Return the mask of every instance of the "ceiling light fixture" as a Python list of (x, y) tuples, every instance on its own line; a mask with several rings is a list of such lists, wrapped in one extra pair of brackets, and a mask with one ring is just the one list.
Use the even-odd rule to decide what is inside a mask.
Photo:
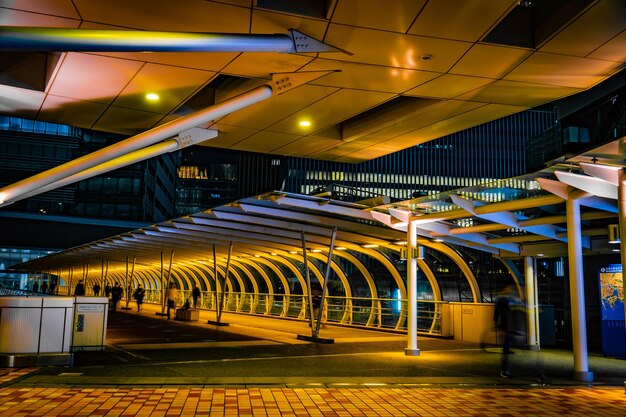
[(360, 245), (364, 248), (375, 248), (380, 246), (376, 244), (363, 244), (365, 245)]
[(310, 127), (311, 125), (311, 121), (307, 120), (303, 120), (299, 122), (299, 126), (304, 127)]
[(152, 101), (157, 101), (161, 98), (160, 97), (158, 94), (154, 93), (149, 93), (145, 96), (147, 100)]
[(291, 251), (288, 253), (292, 254), (296, 254), (299, 252), (295, 251)]

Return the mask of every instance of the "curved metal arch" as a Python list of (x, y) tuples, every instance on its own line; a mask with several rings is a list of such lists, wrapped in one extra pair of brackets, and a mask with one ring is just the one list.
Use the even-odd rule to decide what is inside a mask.
[(360, 260), (350, 253), (346, 251), (337, 251), (336, 255), (344, 259), (354, 265), (362, 274), (369, 288), (371, 299), (370, 313), (365, 326), (371, 326), (377, 317), (380, 325), (382, 322), (382, 312), (380, 302), (378, 299), (378, 294), (374, 279), (370, 272)]
[(520, 272), (512, 260), (507, 259), (497, 258), (502, 262), (509, 272), (513, 279), (517, 289), (520, 300), (525, 301), (525, 296), (523, 288), (525, 284), (525, 278)]
[[(365, 254), (377, 260), (390, 272), (396, 283), (400, 292), (400, 296), (402, 300), (408, 300), (406, 284), (397, 268), (389, 258), (382, 253), (374, 249), (364, 248), (359, 248), (354, 251)], [(397, 329), (402, 327), (406, 319), (407, 312), (405, 308), (402, 308), (395, 327)]]
[[(309, 271), (313, 273), (316, 277), (321, 286), (324, 282), (324, 276), (314, 263), (309, 262)], [(275, 258), (289, 258), (304, 264), (304, 258), (302, 255), (292, 254), (281, 254)], [(302, 302), (300, 312), (297, 318), (302, 319), (306, 318), (306, 312), (308, 307), (308, 303)], [(304, 296), (309, 296), (306, 281), (303, 276), (303, 280), (301, 281), (302, 291)], [(328, 306), (328, 303), (324, 303), (324, 305)], [(327, 292), (327, 296), (329, 295)]]
[[(268, 295), (266, 296), (265, 309), (264, 315), (269, 315), (273, 306), (274, 300), (274, 288), (273, 283), (266, 271), (254, 262), (245, 262), (241, 259), (238, 260), (242, 267), (251, 268), (258, 272), (267, 285), (268, 291)], [(260, 297), (260, 294), (257, 294), (257, 297)], [(258, 298), (257, 301), (258, 304)]]
[[(287, 267), (295, 276), (300, 284), (304, 295), (307, 287), (306, 280), (296, 265), (289, 260), (284, 258), (281, 254), (276, 256), (261, 258), (255, 258), (256, 262), (260, 259), (265, 259), (265, 260), (279, 263)], [(288, 314), (289, 306), (291, 302), (291, 295), (296, 295), (290, 293), (289, 295), (285, 294), (284, 306), (283, 311), (280, 316), (285, 318)], [(306, 307), (304, 301), (298, 314), (298, 318), (305, 318), (306, 311)], [(317, 269), (315, 269), (314, 274), (316, 270), (316, 272), (321, 275)], [(289, 288), (288, 284), (285, 288)]]
[(190, 291), (192, 287), (191, 281), (186, 271), (183, 270), (178, 263), (177, 264), (173, 264), (170, 273), (170, 278), (171, 280), (174, 276), (178, 277), (178, 283), (177, 288), (182, 291), (186, 291), (183, 284), (187, 283), (186, 284)]
[(200, 285), (200, 281), (198, 277), (190, 267), (187, 262), (180, 262), (176, 264), (176, 267), (185, 272), (186, 275), (189, 282), (190, 287), (190, 291), (192, 290), (194, 285)]
[(434, 249), (446, 255), (458, 266), (465, 276), (472, 292), (473, 302), (478, 303), (482, 302), (481, 292), (477, 281), (470, 267), (469, 266), (458, 252), (449, 246), (443, 243), (433, 242), (430, 241), (422, 242), (426, 239), (418, 239), (418, 244)]
[(245, 274), (249, 279), (252, 285), (253, 289), (253, 295), (250, 301), (250, 313), (255, 313), (258, 304), (259, 298), (259, 288), (258, 283), (247, 265), (241, 263), (236, 260), (230, 260), (233, 267), (235, 266)]
[[(284, 293), (287, 302), (282, 303), (282, 309), (279, 317), (286, 317), (288, 312), (289, 302), (289, 297), (291, 294), (289, 284), (287, 279), (281, 269), (277, 267), (274, 263), (264, 258), (252, 258), (245, 260), (251, 263), (257, 263), (265, 265), (273, 271), (277, 275), (283, 286)], [(299, 272), (295, 266), (289, 262), (288, 262), (293, 268), (295, 275), (299, 274)], [(274, 301), (272, 298), (272, 306)], [(279, 261), (278, 263), (283, 263)]]
[[(204, 263), (199, 261), (191, 261), (187, 264), (194, 267), (200, 271), (204, 271), (206, 274), (202, 276), (206, 279), (206, 286), (208, 292), (213, 292), (217, 291), (217, 286), (215, 278), (214, 273), (210, 267)], [(215, 283), (211, 288), (211, 282)]]
[[(239, 285), (239, 289), (245, 290), (244, 282), (239, 273), (235, 268), (229, 268), (229, 275), (232, 274), (235, 278)], [(230, 293), (231, 297), (235, 294), (234, 288), (231, 280), (228, 276), (228, 280), (226, 281), (227, 285), (227, 289), (230, 289)], [(235, 311), (239, 313), (242, 309), (245, 300), (242, 296), (238, 303)], [(218, 268), (219, 271), (221, 264), (226, 262), (220, 261), (217, 262)], [(225, 264), (221, 274), (225, 277)], [(231, 261), (232, 263), (232, 258)]]
[[(339, 278), (343, 285), (346, 293), (346, 297), (347, 303), (344, 309), (344, 313), (342, 318), (340, 322), (345, 323), (352, 324), (352, 313), (353, 309), (352, 300), (352, 290), (346, 275), (340, 265), (330, 258), (331, 268)], [(306, 255), (319, 260), (325, 263), (328, 261), (328, 256), (324, 256), (320, 254), (316, 253), (313, 253)]]

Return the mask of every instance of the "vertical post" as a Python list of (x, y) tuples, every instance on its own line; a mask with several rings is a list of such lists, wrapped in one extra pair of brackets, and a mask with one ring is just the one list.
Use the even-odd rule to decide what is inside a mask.
[(572, 324), (574, 365), (573, 379), (580, 381), (593, 381), (593, 372), (589, 372), (588, 363), (587, 338), (585, 311), (584, 284), (582, 250), (582, 237), (580, 223), (580, 206), (579, 197), (570, 193), (566, 202), (569, 277)]
[(68, 273), (69, 277), (68, 278), (68, 285), (67, 294), (68, 296), (71, 295), (71, 289), (73, 285), (73, 279), (74, 265), (71, 265), (69, 270)]
[(304, 231), (302, 231), (301, 236), (303, 255), (304, 266), (305, 270), (305, 277), (307, 288), (308, 301), (309, 309), (309, 317), (312, 334), (315, 338), (314, 330), (315, 322), (313, 306), (312, 294), (312, 290), (310, 278), (310, 272), (308, 266), (305, 235)]
[(526, 291), (525, 295), (526, 301), (526, 316), (527, 338), (527, 345), (530, 350), (540, 350), (540, 343), (538, 331), (538, 316), (537, 293), (537, 278), (535, 264), (535, 259), (529, 256), (524, 257)]
[[(626, 239), (626, 172), (623, 168), (619, 173), (618, 182), (618, 212), (619, 224), (620, 246), (620, 252), (622, 268), (623, 284), (623, 294), (626, 294), (626, 245), (623, 240)], [(626, 318), (626, 308), (625, 310), (625, 320)]]
[(317, 321), (315, 326), (315, 330), (313, 333), (313, 337), (317, 338), (318, 337), (324, 308), (324, 304), (326, 297), (327, 290), (331, 267), (332, 257), (337, 230), (337, 226), (334, 226), (332, 231), (327, 262), (322, 291), (320, 303), (320, 308), (318, 314)]
[(162, 314), (165, 314), (166, 296), (166, 292), (167, 290), (166, 285), (164, 281), (163, 270), (163, 251), (161, 251), (160, 254), (160, 273), (161, 295), (161, 300)]
[[(171, 276), (171, 270), (173, 262), (173, 254), (174, 252), (172, 248), (170, 255), (170, 257), (169, 264), (167, 274), (167, 287), (169, 288)], [(181, 287), (181, 291), (182, 293), (182, 289)]]
[(221, 289), (221, 293), (220, 304), (218, 312), (217, 321), (220, 322), (222, 313), (224, 308), (224, 303), (226, 291), (226, 284), (229, 271), (230, 264), (233, 245), (233, 241), (230, 241), (229, 244), (228, 254), (226, 267), (225, 271), (223, 284)]
[(408, 294), (407, 301), (407, 347), (405, 350), (405, 355), (410, 356), (420, 356), (420, 350), (417, 346), (417, 256), (417, 223), (410, 219), (407, 229), (407, 290)]
[(219, 308), (218, 287), (221, 289), (221, 286), (219, 282), (218, 272), (217, 267), (216, 250), (215, 243), (213, 243), (212, 246), (213, 259), (215, 286), (215, 303), (216, 317), (216, 321), (218, 321), (218, 317), (219, 313), (218, 312)]

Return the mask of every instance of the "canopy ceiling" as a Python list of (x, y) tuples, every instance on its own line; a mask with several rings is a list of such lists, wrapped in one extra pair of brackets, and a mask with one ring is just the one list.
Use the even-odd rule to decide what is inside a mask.
[[(180, 1), (158, 0), (48, 0), (0, 0), (0, 26), (14, 26), (253, 34), (287, 34), (290, 27), (345, 51), (329, 53), (225, 52), (78, 52), (42, 53), (0, 52), (3, 64), (0, 68), (0, 113), (129, 135), (141, 132), (269, 81), (271, 73), (329, 70), (337, 71), (283, 94), (230, 114), (206, 125), (220, 133), (205, 144), (223, 148), (349, 162), (368, 160), (588, 89), (620, 70), (626, 60), (626, 3), (622, 0), (567, 2), (554, 1), (482, 0), (463, 1), (449, 0), (347, 0), (284, 2), (261, 0)], [(522, 24), (528, 13), (536, 13), (535, 26)], [(162, 97), (153, 103), (143, 98), (150, 91)], [(298, 126), (304, 118), (312, 123), (309, 127)]]

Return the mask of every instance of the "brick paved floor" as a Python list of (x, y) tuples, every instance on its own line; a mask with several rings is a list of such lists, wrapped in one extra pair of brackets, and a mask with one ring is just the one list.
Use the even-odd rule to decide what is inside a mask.
[(471, 388), (464, 389), (400, 388), (154, 388), (50, 388), (0, 388), (0, 416), (82, 416), (91, 415), (114, 416), (239, 416), (243, 417), (314, 416), (549, 416), (626, 416), (626, 396), (622, 388), (590, 388), (510, 389)]

